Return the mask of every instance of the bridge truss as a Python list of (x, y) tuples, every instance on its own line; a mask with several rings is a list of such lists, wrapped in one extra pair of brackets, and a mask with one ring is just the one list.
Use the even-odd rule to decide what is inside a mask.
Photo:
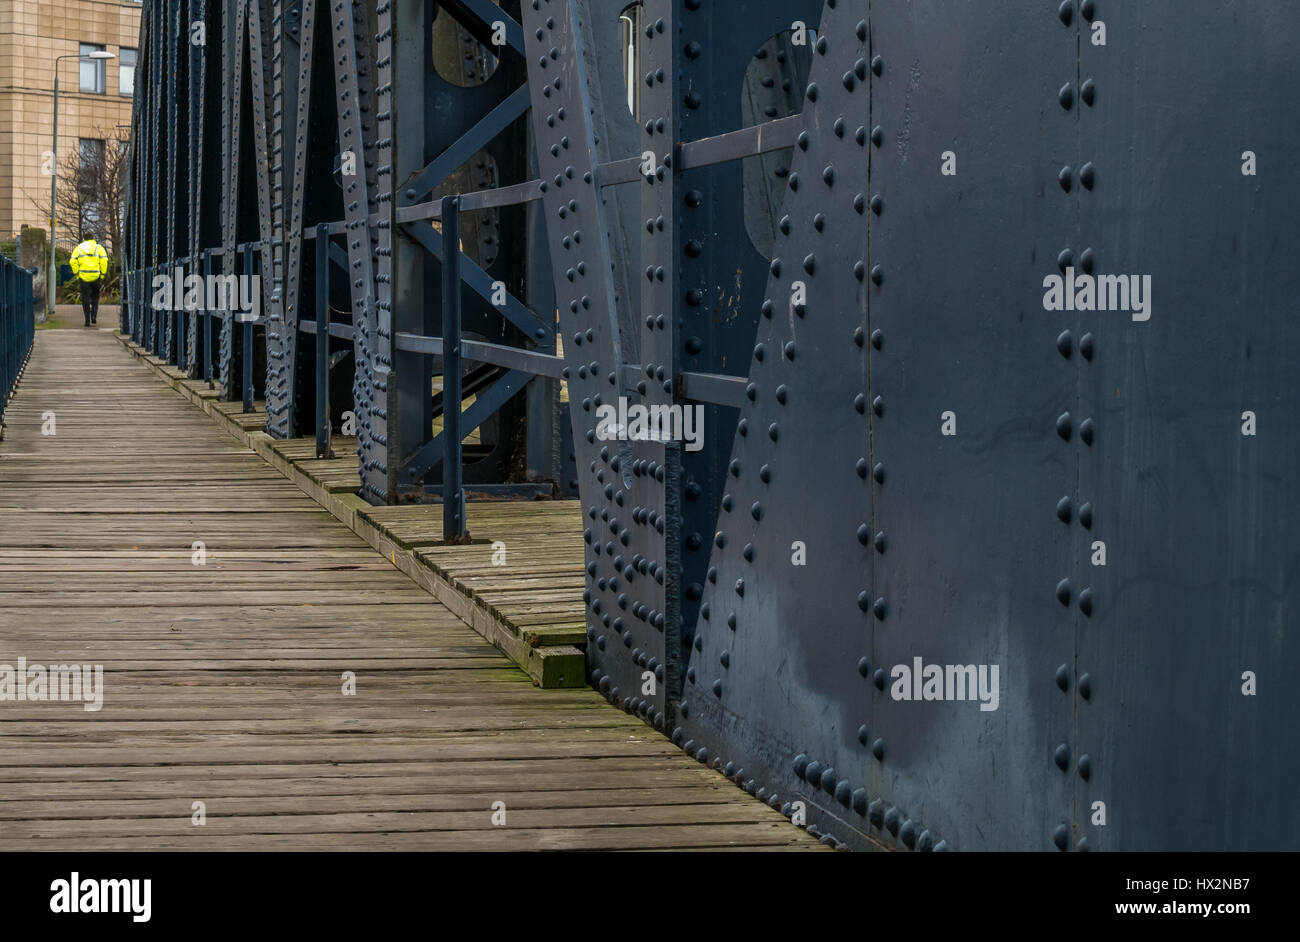
[[(579, 496), (585, 512), (590, 684), (698, 758), (838, 845), (918, 849), (1150, 849), (1297, 846), (1300, 814), (1287, 787), (1300, 771), (1291, 748), (1300, 546), (1291, 534), (1300, 378), (1293, 368), (1298, 136), (1285, 108), (1300, 72), (1286, 15), (1234, 2), (1023, 0), (1001, 4), (854, 0), (145, 0), (133, 141), (124, 332), (251, 409), (262, 398), (273, 437), (315, 435), (324, 456), (346, 411), (354, 415), (362, 495), (372, 502), (556, 493)], [(259, 321), (212, 309), (165, 311), (152, 304), (155, 276), (259, 275), (265, 292)], [(703, 410), (700, 441), (605, 440), (598, 417), (622, 398), (628, 405)], [(1111, 274), (1150, 276), (1146, 313), (1050, 305), (1044, 293), (1051, 276), (1088, 280)], [(448, 539), (465, 539), (464, 514), (447, 513)], [(979, 676), (996, 684), (997, 700), (976, 698)]]

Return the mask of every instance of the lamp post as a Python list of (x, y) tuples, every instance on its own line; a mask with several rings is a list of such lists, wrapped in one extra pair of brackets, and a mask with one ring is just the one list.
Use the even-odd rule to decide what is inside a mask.
[(116, 55), (105, 51), (98, 50), (87, 54), (67, 54), (55, 57), (53, 105), (53, 141), (51, 175), (51, 216), (50, 239), (50, 259), (46, 282), (47, 304), (47, 319), (52, 318), (54, 314), (54, 303), (57, 283), (56, 278), (55, 260), (57, 201), (57, 176), (58, 108), (59, 78), (58, 68), (60, 60), (72, 58), (83, 61), (115, 59)]

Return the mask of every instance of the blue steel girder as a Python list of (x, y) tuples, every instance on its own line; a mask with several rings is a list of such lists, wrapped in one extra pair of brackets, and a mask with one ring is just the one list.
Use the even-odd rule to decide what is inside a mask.
[[(483, 392), (476, 394), (474, 403), (460, 414), (460, 434), (462, 439), (477, 429), (492, 415), (497, 412), (532, 380), (534, 374), (519, 369), (505, 372)], [(422, 481), (441, 465), (447, 446), (446, 433), (439, 433), (402, 463), (402, 471), (405, 484), (414, 484)]]
[[(356, 369), (353, 386), (362, 495), (375, 502), (386, 503), (395, 491), (387, 445), (388, 389), (391, 370), (391, 329), (378, 292), (379, 278), (392, 278), (387, 256), (376, 256), (373, 241), (380, 231), (371, 232), (370, 213), (385, 209), (387, 232), (391, 236), (391, 173), (376, 177), (378, 144), (382, 141), (376, 128), (375, 87), (368, 45), (369, 27), (365, 5), (331, 3), (331, 14), (340, 154), (350, 155), (355, 160), (354, 173), (344, 175), (345, 234), (350, 266), (348, 278), (353, 309)], [(379, 57), (391, 66), (391, 53), (385, 52)], [(391, 38), (391, 31), (381, 26), (379, 35)]]

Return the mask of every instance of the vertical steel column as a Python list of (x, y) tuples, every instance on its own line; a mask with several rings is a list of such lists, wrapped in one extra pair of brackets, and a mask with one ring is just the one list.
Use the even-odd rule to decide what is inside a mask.
[[(176, 327), (176, 363), (179, 369), (185, 369), (187, 361), (185, 341), (186, 335), (186, 321), (187, 313), (183, 302), (175, 314), (177, 320)], [(181, 285), (182, 299), (185, 295), (184, 285), (187, 278), (185, 271), (191, 261), (187, 259), (183, 261), (178, 260), (173, 271), (181, 275)]]
[[(433, 5), (420, 0), (399, 0), (393, 12), (393, 44), (395, 64), (391, 68), (398, 106), (393, 122), (393, 145), (389, 152), (403, 206), (414, 200), (415, 190), (407, 193), (400, 181), (407, 181), (428, 164), (435, 135), (433, 110), (416, 103), (435, 100), (436, 88), (431, 45)], [(394, 352), (394, 370), (389, 382), (388, 467), (397, 469), (430, 439), (433, 420), (433, 401), (429, 393), (433, 369), (432, 355), (400, 350)], [(436, 295), (441, 282), (434, 279), (435, 258), (411, 237), (393, 239), (391, 301), (394, 330), (430, 336), (439, 333), (439, 313)], [(409, 468), (401, 475), (400, 487), (413, 484)]]
[(214, 388), (213, 365), (212, 359), (213, 347), (213, 331), (212, 322), (213, 312), (206, 308), (206, 285), (210, 284), (213, 271), (212, 258), (213, 250), (207, 247), (203, 252), (203, 270), (205, 289), (205, 295), (204, 306), (201, 312), (204, 326), (204, 348), (203, 352), (204, 368), (204, 378), (207, 382), (209, 390)]
[(316, 379), (316, 456), (320, 459), (333, 458), (331, 439), (328, 360), (329, 354), (329, 243), (328, 224), (322, 223), (317, 226), (316, 245), (316, 332), (315, 351)]
[[(253, 355), (254, 325), (250, 319), (243, 319), (243, 377), (243, 413), (250, 413), (254, 411)], [(249, 243), (244, 246), (243, 259), (243, 276), (251, 280), (254, 276), (254, 261), (253, 244)]]
[(443, 239), (442, 285), (443, 355), (443, 477), (443, 525), (444, 541), (448, 543), (469, 543), (462, 480), (461, 419), (461, 289), (459, 196), (445, 196), (441, 204), (441, 219)]

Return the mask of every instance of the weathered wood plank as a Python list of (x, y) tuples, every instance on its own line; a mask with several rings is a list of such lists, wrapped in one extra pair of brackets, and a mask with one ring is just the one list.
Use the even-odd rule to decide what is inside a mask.
[[(336, 439), (337, 460), (316, 462), (311, 441), (273, 442), (259, 430), (265, 415), (216, 401), (209, 390), (156, 363), (147, 368), (105, 332), (49, 331), (41, 333), (0, 441), (0, 664), (103, 666), (102, 707), (89, 713), (80, 701), (0, 701), (0, 850), (228, 850), (823, 849), (815, 840), (584, 686), (542, 691), (484, 639), (494, 641), (545, 681), (554, 665), (582, 664), (581, 517), (575, 502), (471, 504), (470, 524), (483, 544), (442, 547), (440, 507), (371, 508), (356, 498), (355, 440)], [(507, 825), (491, 821), (492, 802), (506, 801)], [(207, 824), (191, 824), (195, 800), (206, 802)], [(46, 411), (58, 416), (55, 436), (41, 434)], [(495, 541), (505, 543), (507, 565), (494, 565)], [(204, 565), (194, 565), (194, 541), (204, 542)]]

